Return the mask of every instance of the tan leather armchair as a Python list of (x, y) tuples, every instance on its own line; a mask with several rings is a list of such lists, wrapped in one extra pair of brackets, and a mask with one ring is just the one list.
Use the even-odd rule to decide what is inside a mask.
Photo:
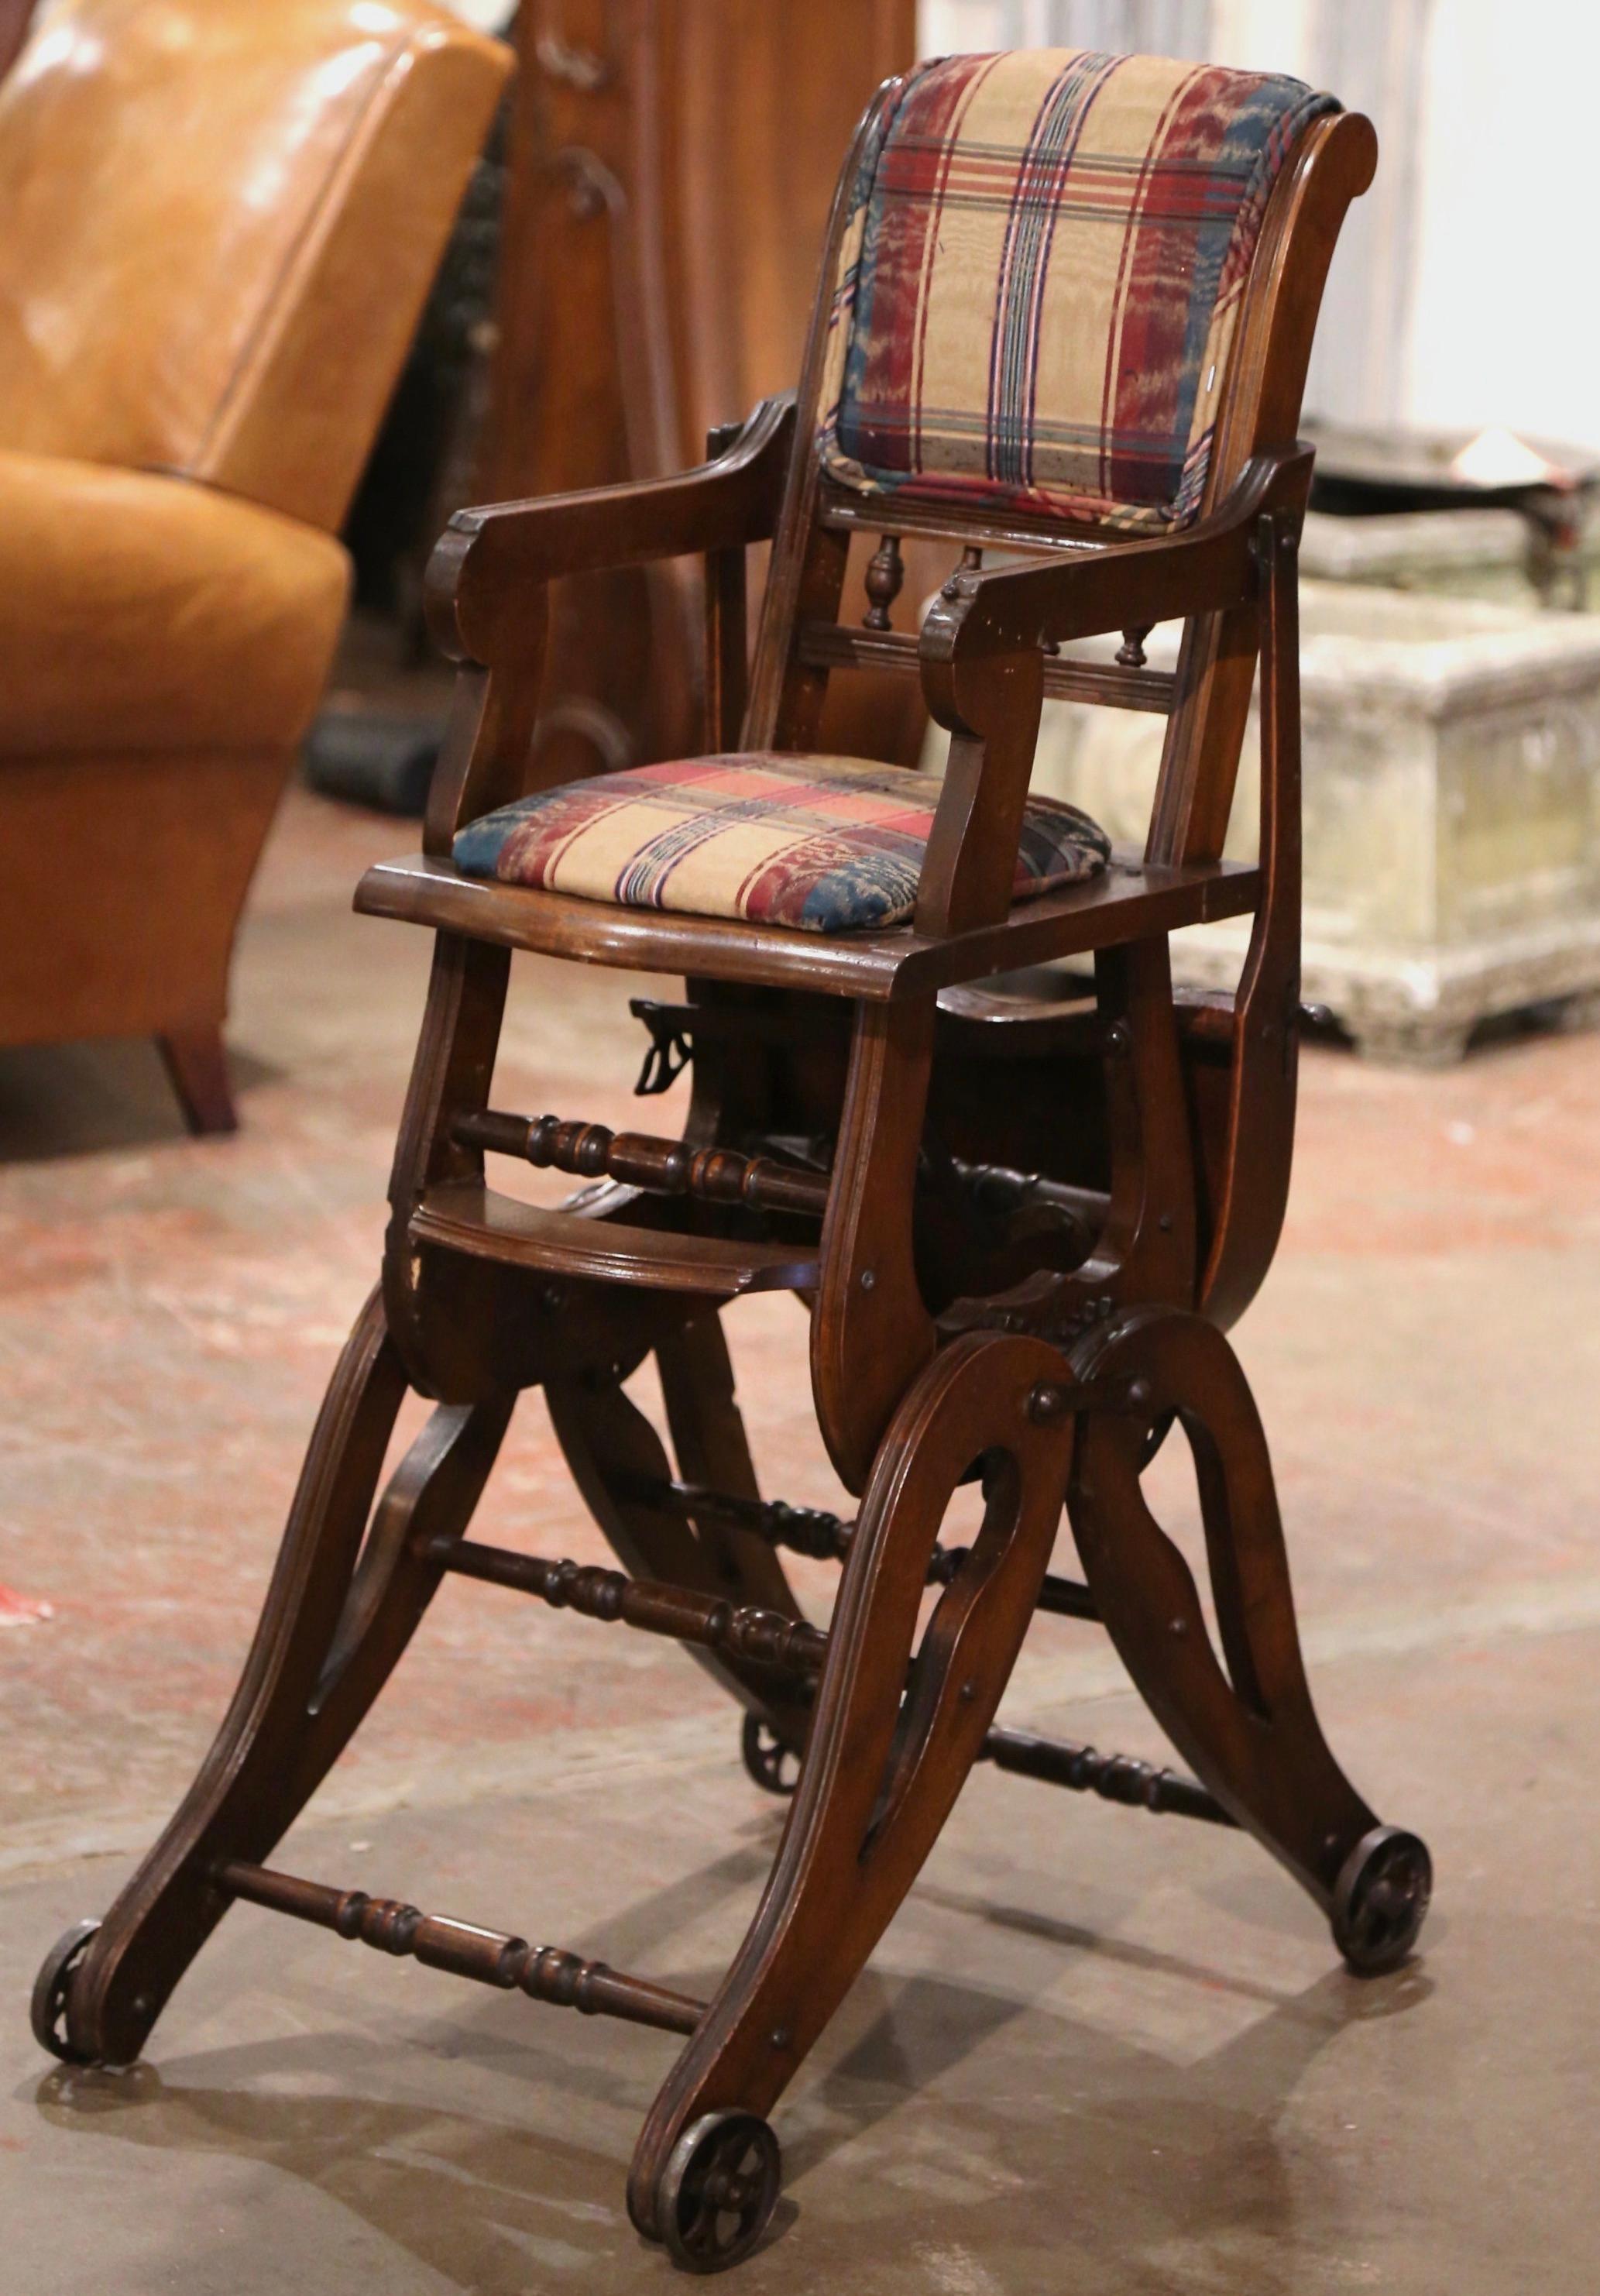
[(422, 0), (43, 0), (18, 62), (0, 85), (0, 1044), (140, 1033), (157, 1037), (193, 1128), (228, 1129), (233, 1119), (221, 1038), (233, 932), (268, 824), (323, 684), (346, 603), (348, 563), (334, 533), (364, 463), (510, 62), (508, 52)]

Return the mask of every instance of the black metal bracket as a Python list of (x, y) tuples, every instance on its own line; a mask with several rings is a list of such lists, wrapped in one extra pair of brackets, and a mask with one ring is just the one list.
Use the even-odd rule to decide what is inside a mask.
[(633, 1090), (638, 1096), (650, 1096), (665, 1093), (693, 1060), (693, 1046), (685, 1008), (643, 998), (630, 999), (630, 1011), (647, 1029), (651, 1039)]

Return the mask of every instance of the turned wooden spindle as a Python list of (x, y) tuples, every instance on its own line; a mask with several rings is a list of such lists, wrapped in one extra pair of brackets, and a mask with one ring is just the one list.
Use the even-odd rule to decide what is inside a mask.
[[(700, 1486), (656, 1479), (624, 1477), (616, 1485), (620, 1495), (649, 1506), (664, 1508), (692, 1520), (717, 1521), (732, 1528), (750, 1530), (776, 1546), (818, 1560), (844, 1562), (848, 1554), (856, 1524), (825, 1511), (739, 1496)], [(1086, 1586), (1047, 1572), (1036, 1606), (1042, 1611), (1098, 1622), (1100, 1614)], [(927, 1572), (929, 1585), (949, 1585), (956, 1577), (971, 1550), (935, 1544)]]
[(695, 2030), (706, 2005), (673, 1990), (618, 1972), (560, 1948), (535, 1945), (514, 1934), (422, 1912), (406, 1901), (372, 1897), (359, 1890), (343, 1890), (242, 1861), (228, 1861), (216, 1869), (215, 1881), (228, 1895), (331, 1931), (340, 1938), (504, 1990), (520, 1990), (534, 2000), (688, 2035)]
[(763, 1156), (748, 1156), (727, 1148), (692, 1149), (687, 1143), (642, 1134), (614, 1133), (604, 1125), (561, 1119), (551, 1113), (530, 1119), (493, 1110), (458, 1118), (453, 1134), (461, 1144), (518, 1157), (539, 1168), (553, 1168), (585, 1178), (607, 1177), (657, 1193), (691, 1196), (707, 1201), (747, 1205), (756, 1210), (820, 1217), (826, 1210), (829, 1182), (828, 1174), (804, 1171)]
[(903, 586), (905, 569), (897, 535), (885, 534), (865, 572), (864, 586), (870, 604), (862, 622), (867, 629), (886, 632), (891, 629), (890, 610)]
[(587, 1618), (698, 1644), (726, 1657), (804, 1676), (820, 1672), (828, 1644), (825, 1632), (772, 1611), (706, 1596), (674, 1584), (630, 1578), (626, 1574), (564, 1560), (555, 1561), (439, 1535), (425, 1545), (425, 1556), (452, 1572), (534, 1595), (555, 1609), (569, 1609)]
[(1123, 644), (1114, 657), (1117, 666), (1138, 670), (1147, 666), (1147, 658), (1143, 642), (1149, 635), (1152, 624), (1124, 629), (1123, 634)]

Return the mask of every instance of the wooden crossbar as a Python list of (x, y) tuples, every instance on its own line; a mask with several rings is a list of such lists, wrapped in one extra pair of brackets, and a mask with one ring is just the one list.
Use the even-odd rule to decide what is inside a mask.
[(997, 1727), (988, 1734), (979, 1756), (1001, 1770), (1098, 1796), (1129, 1807), (1142, 1807), (1156, 1814), (1177, 1814), (1229, 1827), (1238, 1823), (1199, 1782), (1167, 1768), (1158, 1768), (1134, 1757), (1100, 1753), (1095, 1749)]
[[(624, 1496), (690, 1518), (703, 1518), (755, 1533), (774, 1546), (819, 1560), (843, 1562), (848, 1552), (855, 1524), (823, 1510), (792, 1506), (781, 1501), (765, 1502), (720, 1492), (703, 1486), (641, 1477), (620, 1486)], [(1037, 1606), (1042, 1611), (1098, 1622), (1099, 1612), (1088, 1587), (1053, 1573), (1046, 1575)], [(947, 1584), (954, 1577), (969, 1549), (935, 1546), (927, 1569), (929, 1584)]]
[[(740, 1607), (685, 1588), (569, 1562), (558, 1562), (440, 1535), (425, 1543), (428, 1558), (465, 1576), (536, 1595), (551, 1605), (696, 1644), (726, 1657), (767, 1666), (806, 1679), (820, 1673), (829, 1642), (825, 1631), (754, 1606)], [(997, 1728), (988, 1734), (979, 1756), (1008, 1771), (1156, 1812), (1186, 1815), (1231, 1826), (1236, 1822), (1198, 1782), (1129, 1757), (1099, 1754), (1093, 1749)], [(1091, 1603), (1087, 1589), (1057, 1580), (1057, 1600), (1039, 1605), (1096, 1619), (1098, 1611), (1076, 1607), (1080, 1597)], [(967, 1551), (949, 1550), (943, 1578), (953, 1577)]]
[(584, 1616), (695, 1644), (731, 1659), (806, 1676), (820, 1671), (829, 1643), (825, 1632), (775, 1611), (700, 1595), (686, 1588), (567, 1560), (552, 1561), (442, 1535), (427, 1543), (427, 1556), (453, 1572), (534, 1595), (553, 1608), (570, 1608)]
[[(1046, 655), (1043, 668), (1043, 689), (1047, 698), (1069, 699), (1136, 711), (1167, 714), (1172, 709), (1177, 681), (1171, 672), (1096, 663), (1063, 656)], [(867, 668), (917, 675), (920, 668), (918, 639), (908, 635), (812, 621), (802, 624), (796, 637), (796, 658), (804, 667), (834, 669)]]
[(645, 1134), (615, 1133), (605, 1126), (545, 1114), (532, 1118), (487, 1110), (457, 1119), (453, 1136), (461, 1144), (517, 1157), (538, 1168), (553, 1168), (583, 1177), (605, 1177), (660, 1193), (820, 1218), (827, 1208), (829, 1176), (791, 1168), (768, 1157), (745, 1155), (728, 1148), (693, 1149), (685, 1142)]
[(706, 2010), (704, 2003), (559, 1948), (534, 1946), (518, 1936), (423, 1912), (403, 1901), (339, 1889), (240, 1860), (219, 1865), (214, 1879), (231, 1896), (330, 1930), (344, 1939), (502, 1989), (520, 1990), (532, 1999), (687, 2035), (694, 2033)]

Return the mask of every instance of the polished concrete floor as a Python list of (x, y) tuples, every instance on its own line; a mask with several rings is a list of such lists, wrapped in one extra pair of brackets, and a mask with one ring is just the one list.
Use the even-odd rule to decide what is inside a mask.
[[(775, 2237), (741, 2274), (752, 2294), (1333, 2296), (1372, 2288), (1406, 2296), (1594, 2296), (1600, 2284), (1600, 1849), (1593, 1782), (1600, 1688), (1600, 1041), (1551, 1034), (1499, 1042), (1443, 1078), (1383, 1074), (1331, 1049), (1308, 1054), (1296, 1186), (1280, 1261), (1238, 1339), (1272, 1439), (1319, 1704), (1335, 1749), (1382, 1814), (1429, 1836), (1440, 1883), (1421, 1960), (1365, 1986), (1341, 1973), (1314, 1909), (1249, 1841), (980, 1773), (880, 1953), (777, 2114), (788, 2177)], [(627, 2156), (671, 2040), (511, 2001), (239, 1908), (172, 2002), (144, 2066), (118, 2078), (53, 2071), (28, 2038), (20, 2008), (38, 1955), (67, 1921), (102, 1907), (193, 1770), (238, 1668), (321, 1384), (376, 1266), (386, 1161), (426, 973), (424, 937), (347, 914), (353, 876), (404, 831), (299, 797), (281, 823), (243, 946), (232, 1033), (245, 1129), (233, 1142), (187, 1143), (143, 1046), (0, 1054), (0, 1361), (5, 1377), (0, 1576), (17, 1619), (0, 1636), (0, 2291), (479, 2296), (665, 2288), (621, 2207)], [(446, 1589), (369, 1729), (282, 1854), (290, 1866), (559, 1942), (704, 1990), (750, 1914), (777, 1820), (739, 1767), (730, 1710), (675, 1651), (458, 1585)], [(531, 965), (516, 976), (505, 1103), (623, 1119), (637, 1048), (618, 978)], [(839, 1496), (811, 1434), (800, 1312), (784, 1300), (749, 1303), (731, 1319), (740, 1390), (768, 1491), (825, 1505)], [(1159, 1759), (1163, 1749), (1093, 1628), (1041, 1620), (1007, 1700), (1007, 1717)], [(527, 1406), (479, 1515), (486, 1537), (599, 1559), (535, 1402)], [(1174, 1457), (1159, 1469), (1163, 1519), (1191, 1539), (1193, 1503)], [(829, 1579), (797, 1574), (819, 1616)]]

